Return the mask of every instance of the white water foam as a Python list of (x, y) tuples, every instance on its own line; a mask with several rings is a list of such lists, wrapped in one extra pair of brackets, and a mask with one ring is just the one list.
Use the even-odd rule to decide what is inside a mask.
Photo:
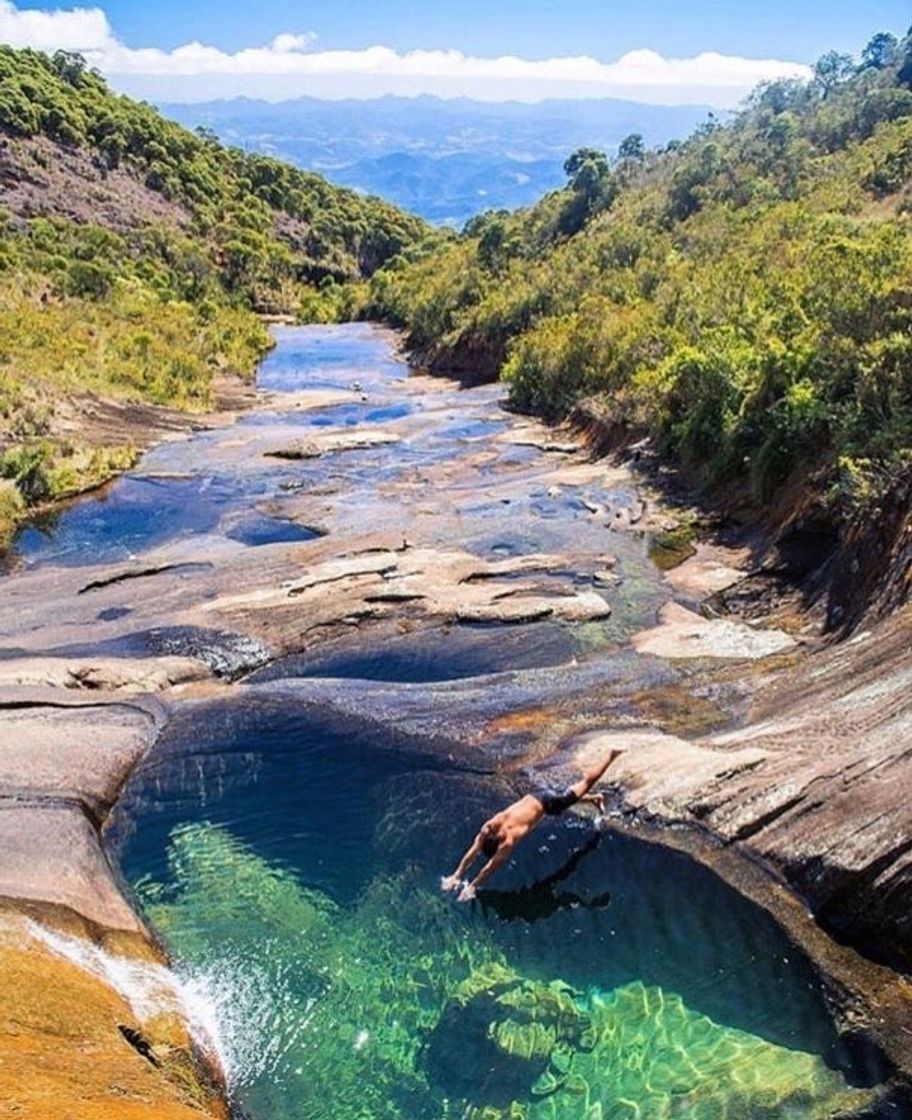
[(27, 923), (29, 933), (53, 952), (111, 987), (127, 1002), (139, 1022), (144, 1023), (160, 1014), (174, 1013), (180, 1016), (187, 1025), (194, 1042), (208, 1055), (216, 1059), (228, 1076), (228, 1069), (215, 1004), (209, 999), (207, 988), (192, 981), (186, 981), (175, 971), (155, 962), (143, 961), (115, 955), (88, 941), (63, 935), (29, 919)]
[(28, 920), (29, 933), (56, 954), (101, 980), (125, 999), (140, 1025), (162, 1013), (177, 1013), (187, 1025), (195, 1044), (218, 1062), (230, 1093), (265, 1076), (277, 1076), (289, 1051), (297, 1047), (308, 1027), (315, 999), (303, 1007), (291, 998), (288, 988), (270, 960), (269, 943), (263, 944), (264, 960), (259, 968), (248, 961), (219, 960), (217, 970), (169, 967), (153, 962), (141, 961), (113, 954), (88, 941), (64, 935)]
[(306, 1052), (306, 1036), (317, 999), (303, 1001), (295, 994), (292, 978), (285, 973), (291, 967), (274, 959), (273, 942), (265, 941), (260, 948), (261, 959), (255, 963), (245, 956), (234, 959), (229, 952), (220, 957), (217, 964), (199, 969), (179, 968), (178, 977), (185, 1004), (213, 1042), (218, 1052), (230, 1092), (266, 1078), (271, 1081), (281, 1080), (291, 1054)]

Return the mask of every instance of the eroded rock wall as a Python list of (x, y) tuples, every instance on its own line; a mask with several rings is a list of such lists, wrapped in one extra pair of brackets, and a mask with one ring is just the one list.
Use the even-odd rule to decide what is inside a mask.
[(68, 1117), (84, 1120), (132, 1120), (154, 1115), (162, 1120), (228, 1116), (217, 1067), (205, 1061), (189, 1033), (186, 1014), (163, 958), (124, 897), (103, 850), (98, 830), (128, 774), (153, 740), (164, 716), (161, 707), (150, 698), (121, 699), (107, 692), (88, 697), (59, 688), (5, 688), (0, 707), (0, 981), (5, 995), (0, 1017), (0, 1113), (43, 1120)]
[(581, 759), (593, 757), (621, 740), (632, 748), (613, 771), (622, 792), (623, 808), (662, 821), (698, 824), (729, 845), (771, 864), (808, 902), (821, 923), (836, 936), (893, 965), (912, 970), (912, 607), (885, 624), (809, 657), (760, 687), (745, 725), (734, 731), (689, 741), (658, 732), (612, 733), (588, 737), (580, 751)]

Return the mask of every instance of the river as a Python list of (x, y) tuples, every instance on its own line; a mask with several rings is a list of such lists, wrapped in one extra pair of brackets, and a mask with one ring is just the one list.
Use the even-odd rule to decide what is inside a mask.
[(103, 660), (106, 668), (153, 662), (168, 673), (170, 717), (152, 752), (133, 770), (106, 828), (107, 843), (138, 905), (168, 949), (185, 990), (203, 1004), (234, 1103), (254, 1120), (497, 1118), (826, 1118), (867, 1104), (874, 1075), (839, 1038), (812, 964), (770, 917), (688, 856), (602, 826), (583, 811), (547, 822), (473, 905), (460, 905), (437, 889), (481, 821), (538, 776), (568, 761), (565, 745), (593, 726), (636, 729), (657, 712), (683, 734), (726, 725), (739, 717), (738, 682), (689, 693), (687, 666), (635, 651), (631, 641), (677, 593), (655, 560), (671, 523), (625, 471), (588, 460), (504, 409), (499, 385), (467, 390), (408, 371), (387, 331), (362, 326), (282, 329), (259, 374), (266, 405), (231, 424), (158, 445), (126, 477), (18, 537), (20, 626), (4, 656)]

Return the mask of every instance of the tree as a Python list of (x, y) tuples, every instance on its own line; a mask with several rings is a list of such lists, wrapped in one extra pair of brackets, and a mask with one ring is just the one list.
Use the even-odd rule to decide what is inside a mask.
[(694, 132), (694, 136), (702, 138), (709, 138), (722, 129), (722, 124), (715, 112), (709, 111), (705, 120), (696, 126)]
[(775, 114), (798, 108), (806, 99), (806, 85), (801, 79), (789, 78), (765, 82), (761, 83), (747, 101), (750, 107), (765, 109)]
[(219, 144), (218, 136), (214, 130), (204, 125), (197, 125), (194, 130), (197, 137), (205, 144), (211, 147), (217, 147)]
[(571, 179), (570, 186), (575, 193), (584, 197), (590, 202), (595, 200), (602, 182), (610, 176), (609, 162), (604, 152), (589, 148), (580, 148), (565, 161), (564, 168), (565, 172)]
[(592, 148), (582, 147), (573, 152), (566, 160), (563, 166), (564, 172), (571, 180), (575, 178), (585, 163), (592, 163), (607, 170), (608, 162), (605, 153)]
[(898, 42), (896, 36), (889, 32), (880, 32), (873, 36), (862, 52), (861, 59), (861, 69), (883, 70), (894, 62), (897, 54)]
[(478, 248), (478, 257), (483, 266), (490, 271), (497, 271), (503, 262), (507, 245), (507, 226), (502, 217), (497, 217), (487, 223), (479, 239)]
[(619, 159), (623, 161), (642, 162), (645, 157), (646, 149), (644, 139), (642, 135), (638, 133), (631, 133), (622, 140), (619, 146), (618, 153)]
[(851, 56), (834, 51), (828, 51), (815, 63), (813, 82), (820, 91), (822, 98), (826, 99), (834, 89), (845, 82), (854, 74), (855, 68)]
[(57, 50), (52, 57), (53, 67), (61, 78), (70, 84), (76, 86), (80, 85), (87, 68), (86, 60), (79, 52), (67, 50)]
[(580, 148), (565, 161), (564, 168), (571, 181), (569, 185), (572, 195), (563, 208), (558, 220), (559, 229), (563, 234), (571, 235), (579, 231), (592, 214), (611, 205), (617, 192), (617, 185), (612, 175), (607, 157), (604, 152), (590, 148)]
[(764, 133), (773, 151), (777, 156), (781, 156), (787, 151), (799, 132), (798, 124), (794, 115), (789, 112), (783, 112), (773, 118), (765, 129)]
[(902, 62), (897, 77), (898, 84), (912, 88), (912, 29), (911, 27), (900, 48), (902, 52)]

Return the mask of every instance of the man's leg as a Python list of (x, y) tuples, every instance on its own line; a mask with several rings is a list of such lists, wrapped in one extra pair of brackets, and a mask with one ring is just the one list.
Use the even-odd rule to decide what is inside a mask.
[(624, 753), (624, 748), (613, 748), (607, 759), (586, 770), (580, 779), (569, 788), (577, 795), (577, 799), (584, 797), (601, 778), (617, 757)]

